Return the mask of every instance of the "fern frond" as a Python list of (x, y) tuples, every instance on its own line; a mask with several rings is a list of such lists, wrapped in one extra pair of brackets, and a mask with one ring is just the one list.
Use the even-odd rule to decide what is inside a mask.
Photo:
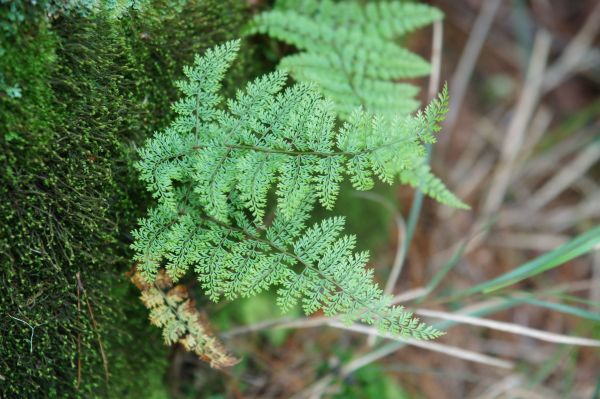
[(283, 58), (279, 68), (290, 72), (295, 79), (302, 82), (315, 82), (323, 94), (334, 101), (337, 113), (345, 120), (358, 105), (369, 111), (387, 116), (406, 115), (417, 109), (419, 104), (413, 97), (419, 92), (416, 86), (405, 83), (396, 83), (398, 79), (426, 76), (430, 71), (430, 65), (421, 57), (398, 45), (395, 39), (442, 18), (442, 13), (437, 9), (428, 5), (393, 1), (372, 2), (364, 5), (348, 1), (336, 2), (329, 0), (301, 0), (297, 1), (280, 1), (274, 10), (257, 15), (248, 29), (248, 33), (262, 33), (295, 46), (303, 52)]
[[(368, 258), (368, 252), (354, 253), (355, 237), (342, 235), (345, 220), (341, 217), (328, 218), (306, 229), (305, 225), (306, 215), (287, 217), (277, 214), (272, 225), (264, 230), (254, 228), (252, 222), (241, 212), (235, 214), (236, 223), (227, 224), (205, 215), (201, 210), (189, 207), (187, 213), (180, 216), (180, 221), (170, 228), (171, 235), (193, 235), (195, 240), (203, 245), (173, 246), (163, 257), (168, 260), (174, 257), (194, 258), (197, 262), (197, 273), (202, 286), (216, 302), (223, 296), (230, 300), (255, 295), (273, 286), (279, 286), (277, 302), (286, 311), (299, 302), (308, 315), (322, 309), (326, 315), (343, 314), (347, 321), (361, 320), (386, 331), (430, 340), (440, 335), (438, 331), (415, 321), (400, 308), (390, 306), (390, 298), (384, 297), (381, 290), (373, 281), (373, 270), (365, 268)], [(159, 325), (164, 323), (160, 320), (170, 317), (166, 309), (161, 308), (152, 315)], [(180, 275), (180, 271), (175, 270), (167, 263), (167, 274)], [(190, 219), (200, 221), (196, 227), (187, 224)]]
[(163, 337), (166, 344), (181, 343), (187, 350), (195, 353), (213, 367), (218, 368), (231, 367), (239, 361), (227, 353), (224, 347), (214, 336), (208, 323), (196, 309), (194, 303), (189, 297), (189, 293), (183, 284), (173, 287), (172, 282), (162, 270), (157, 275), (153, 284), (149, 283), (135, 268), (131, 274), (131, 279), (141, 292), (141, 299), (143, 303), (150, 311), (150, 320), (152, 324), (163, 329)]
[(374, 31), (387, 38), (396, 38), (428, 25), (437, 20), (441, 19), (443, 15), (440, 10), (424, 4), (402, 1), (396, 1), (392, 0), (362, 3), (349, 1), (313, 0), (278, 0), (276, 6), (277, 10), (288, 11), (294, 11), (310, 17), (319, 14), (324, 21), (329, 21), (329, 25), (337, 26), (345, 24), (363, 26), (367, 30)]
[[(343, 235), (344, 218), (335, 217), (307, 226), (316, 202), (330, 210), (335, 204), (340, 184), (347, 175), (357, 189), (368, 190), (376, 179), (389, 183), (397, 179), (406, 179), (417, 185), (422, 181), (409, 178), (411, 172), (417, 176), (425, 158), (425, 144), (431, 142), (447, 107), (446, 91), (421, 114), (390, 119), (357, 109), (339, 129), (332, 103), (321, 95), (314, 85), (300, 83), (285, 87), (286, 73), (281, 71), (266, 75), (250, 83), (231, 100), (221, 102), (218, 92), (220, 73), (210, 72), (204, 78), (203, 67), (225, 71), (239, 45), (229, 43), (197, 58), (194, 67), (185, 70), (189, 81), (180, 83), (184, 96), (175, 108), (179, 115), (170, 127), (150, 139), (140, 151), (141, 158), (136, 167), (158, 202), (133, 234), (135, 255), (140, 274), (150, 283), (161, 276), (161, 269), (175, 282), (192, 268), (208, 297), (213, 301), (250, 296), (272, 287), (278, 287), (278, 303), (285, 311), (298, 302), (308, 314), (322, 309), (328, 315), (343, 314), (347, 320), (361, 320), (388, 331), (425, 339), (436, 338), (440, 332), (422, 324), (401, 308), (392, 306), (374, 282), (372, 270), (367, 269), (368, 253), (355, 253), (355, 237)], [(169, 323), (169, 310), (159, 306), (153, 313), (155, 323), (166, 326), (166, 337), (180, 337), (183, 326)], [(196, 98), (205, 98), (208, 104), (192, 107)]]
[[(397, 45), (394, 39), (444, 17), (440, 11), (427, 5), (394, 1), (375, 2), (362, 5), (355, 2), (342, 2), (307, 0), (278, 1), (275, 10), (257, 16), (249, 31), (264, 33), (294, 45), (304, 51), (285, 57), (280, 64), (280, 68), (289, 72), (297, 81), (314, 83), (326, 97), (334, 100), (336, 112), (352, 126), (371, 123), (368, 117), (355, 110), (360, 107), (389, 120), (415, 110), (420, 105), (415, 98), (419, 88), (411, 84), (397, 83), (397, 79), (428, 75), (430, 65), (420, 57)], [(414, 146), (407, 140), (400, 146), (404, 151), (396, 156), (403, 164), (395, 164), (385, 157), (385, 150), (378, 151), (378, 161), (365, 154), (350, 159), (350, 175), (356, 189), (369, 189), (373, 186), (372, 174), (376, 173), (383, 181), (391, 182), (398, 173), (402, 182), (419, 188), (431, 197), (447, 205), (460, 208), (469, 208), (446, 188), (442, 182), (432, 174), (419, 146)], [(424, 112), (417, 113), (413, 120), (405, 120), (407, 131), (419, 131), (420, 142), (432, 144), (448, 107), (447, 86)], [(371, 130), (371, 133), (394, 131), (390, 126)], [(390, 123), (378, 120), (378, 124)]]

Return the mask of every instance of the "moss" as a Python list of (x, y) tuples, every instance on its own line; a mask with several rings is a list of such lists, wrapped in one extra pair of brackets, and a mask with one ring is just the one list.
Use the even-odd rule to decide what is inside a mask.
[[(185, 2), (180, 12), (164, 12), (171, 8), (169, 0), (153, 1), (153, 7), (145, 8), (141, 13), (131, 13), (127, 22), (127, 29), (138, 64), (143, 67), (144, 74), (148, 80), (144, 85), (144, 100), (149, 110), (149, 120), (145, 121), (147, 126), (163, 128), (170, 122), (170, 104), (177, 100), (179, 95), (172, 80), (183, 76), (182, 70), (184, 65), (193, 64), (194, 56), (224, 41), (240, 37), (239, 32), (250, 16), (244, 2), (233, 0), (192, 0)], [(253, 59), (253, 46), (242, 46), (243, 50), (224, 83), (225, 89), (231, 95), (239, 86), (239, 81), (245, 81), (247, 77), (259, 73)]]
[[(137, 365), (138, 370), (156, 357), (154, 364), (162, 364), (160, 351), (150, 353), (128, 332), (119, 327), (128, 320), (125, 306), (137, 307), (134, 296), (114, 295), (118, 286), (126, 287), (126, 279), (118, 274), (119, 259), (123, 252), (112, 210), (119, 190), (113, 178), (113, 160), (121, 155), (120, 137), (127, 125), (123, 109), (127, 109), (133, 99), (129, 93), (121, 91), (125, 72), (134, 66), (124, 57), (129, 52), (111, 26), (101, 18), (91, 20), (74, 17), (56, 21), (51, 31), (45, 21), (30, 25), (12, 39), (3, 58), (3, 69), (8, 77), (22, 83), (22, 98), (16, 99), (3, 96), (0, 120), (6, 132), (2, 138), (4, 173), (2, 177), (2, 198), (9, 198), (1, 206), (0, 244), (2, 251), (0, 279), (7, 290), (1, 298), (3, 313), (0, 347), (2, 374), (6, 380), (2, 387), (8, 397), (66, 397), (108, 394), (125, 386), (144, 388), (143, 375), (138, 382), (127, 370)], [(16, 318), (37, 326), (30, 351), (30, 328)], [(103, 351), (111, 373), (108, 385), (105, 381)], [(142, 323), (135, 333), (148, 333)]]
[[(130, 163), (134, 157), (131, 145), (168, 123), (169, 103), (174, 97), (173, 81), (181, 75), (181, 66), (192, 61), (194, 54), (220, 41), (234, 37), (247, 16), (238, 1), (209, 1), (191, 1), (179, 12), (160, 3), (117, 21), (101, 16), (64, 16), (50, 21), (32, 18), (21, 23), (18, 35), (0, 32), (4, 53), (0, 60), (0, 68), (8, 82), (18, 82), (23, 94), (19, 99), (0, 94), (0, 161), (3, 169), (0, 178), (0, 204), (0, 283), (4, 289), (0, 297), (0, 397), (146, 397), (163, 394), (162, 379), (167, 356), (157, 332), (148, 325), (146, 313), (123, 274), (129, 267), (128, 235), (146, 198)], [(248, 62), (238, 64), (234, 80), (249, 73)], [(30, 351), (30, 328), (10, 315), (37, 326)], [(104, 362), (108, 364), (108, 384)]]

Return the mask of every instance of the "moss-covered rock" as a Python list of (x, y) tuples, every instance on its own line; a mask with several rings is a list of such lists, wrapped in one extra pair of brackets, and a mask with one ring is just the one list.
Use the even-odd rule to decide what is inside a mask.
[[(239, 1), (188, 1), (180, 10), (158, 2), (119, 20), (102, 15), (69, 15), (47, 20), (42, 15), (20, 22), (18, 33), (1, 31), (0, 70), (7, 81), (20, 85), (20, 99), (0, 93), (0, 286), (0, 397), (147, 397), (164, 394), (162, 376), (166, 363), (166, 351), (155, 331), (147, 324), (146, 313), (123, 274), (129, 267), (128, 235), (146, 198), (131, 165), (133, 156), (132, 145), (168, 123), (169, 104), (175, 96), (172, 82), (181, 75), (181, 66), (191, 61), (195, 53), (235, 36), (247, 17)], [(240, 62), (232, 80), (248, 74), (250, 63)], [(32, 338), (30, 325), (36, 327)]]
[[(144, 375), (140, 380), (132, 379), (131, 368), (148, 365), (147, 371), (161, 372), (165, 353), (147, 351), (133, 335), (150, 333), (141, 322), (136, 330), (126, 331), (121, 328), (127, 321), (128, 307), (138, 306), (133, 297), (124, 296), (125, 278), (120, 275), (118, 265), (125, 246), (119, 242), (113, 208), (119, 201), (119, 189), (113, 178), (113, 162), (123, 153), (119, 138), (127, 126), (125, 110), (132, 104), (133, 95), (120, 89), (125, 82), (121, 69), (132, 68), (132, 62), (122, 61), (128, 51), (110, 24), (100, 18), (91, 20), (72, 17), (56, 21), (51, 30), (46, 21), (28, 23), (19, 34), (9, 38), (2, 61), (4, 73), (22, 87), (21, 98), (1, 97), (0, 123), (3, 127), (1, 160), (3, 165), (0, 212), (1, 283), (4, 289), (0, 299), (3, 312), (0, 337), (2, 388), (7, 397), (65, 397), (102, 395), (132, 387), (145, 388)], [(25, 322), (37, 327), (31, 340), (31, 329)]]

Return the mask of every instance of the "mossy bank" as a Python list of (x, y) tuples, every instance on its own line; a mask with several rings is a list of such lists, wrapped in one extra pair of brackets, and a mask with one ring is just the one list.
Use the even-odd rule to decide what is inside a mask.
[[(167, 361), (167, 350), (147, 320), (147, 315), (124, 274), (130, 268), (129, 233), (146, 201), (146, 193), (139, 187), (132, 165), (134, 145), (167, 124), (175, 91), (171, 83), (181, 75), (181, 66), (191, 62), (195, 54), (224, 40), (235, 38), (249, 15), (240, 1), (189, 1), (172, 8), (169, 2), (155, 2), (140, 9), (129, 9), (120, 19), (103, 12), (80, 12), (58, 13), (49, 18), (40, 4), (0, 4), (0, 71), (2, 79), (0, 98), (0, 198), (0, 311), (0, 397), (132, 397), (166, 396), (162, 380)], [(230, 80), (242, 79), (253, 69), (249, 52), (243, 55)]]

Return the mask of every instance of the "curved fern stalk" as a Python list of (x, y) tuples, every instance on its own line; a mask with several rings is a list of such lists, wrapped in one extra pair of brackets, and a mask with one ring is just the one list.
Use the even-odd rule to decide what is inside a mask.
[[(338, 130), (332, 102), (324, 99), (313, 85), (300, 83), (286, 87), (287, 77), (283, 70), (268, 74), (253, 81), (225, 103), (219, 95), (220, 81), (239, 48), (239, 41), (233, 41), (210, 50), (184, 71), (188, 79), (177, 84), (185, 96), (173, 105), (178, 117), (168, 128), (152, 137), (140, 151), (139, 172), (158, 202), (133, 233), (135, 256), (141, 275), (149, 282), (155, 281), (162, 267), (175, 282), (193, 268), (208, 297), (213, 300), (254, 295), (273, 286), (278, 286), (278, 303), (285, 310), (300, 302), (307, 314), (322, 310), (328, 315), (343, 314), (347, 321), (359, 320), (376, 325), (380, 329), (423, 339), (436, 338), (440, 332), (423, 324), (399, 307), (394, 307), (373, 281), (372, 270), (365, 269), (368, 253), (354, 253), (355, 237), (342, 235), (343, 217), (330, 218), (309, 226), (307, 222), (317, 202), (329, 210), (334, 206), (341, 182), (347, 175), (356, 189), (366, 190), (372, 188), (375, 178), (391, 184), (396, 178), (409, 181), (414, 174), (422, 182), (422, 161), (425, 155), (425, 144), (432, 142), (447, 108), (446, 90), (420, 114), (390, 119), (356, 109)], [(457, 198), (445, 196), (440, 198), (457, 206), (463, 205)]]
[(418, 91), (416, 86), (405, 83), (397, 83), (398, 79), (421, 77), (430, 73), (430, 65), (421, 57), (398, 45), (395, 39), (442, 18), (442, 13), (437, 9), (428, 5), (396, 1), (373, 2), (363, 5), (349, 1), (335, 2), (331, 0), (298, 0), (294, 1), (279, 1), (275, 9), (258, 15), (248, 29), (248, 33), (263, 33), (297, 47), (302, 52), (283, 58), (279, 68), (290, 72), (297, 81), (316, 83), (323, 94), (334, 101), (336, 112), (346, 120), (358, 105), (369, 111), (387, 116), (406, 115), (416, 110), (420, 104), (414, 98)]

